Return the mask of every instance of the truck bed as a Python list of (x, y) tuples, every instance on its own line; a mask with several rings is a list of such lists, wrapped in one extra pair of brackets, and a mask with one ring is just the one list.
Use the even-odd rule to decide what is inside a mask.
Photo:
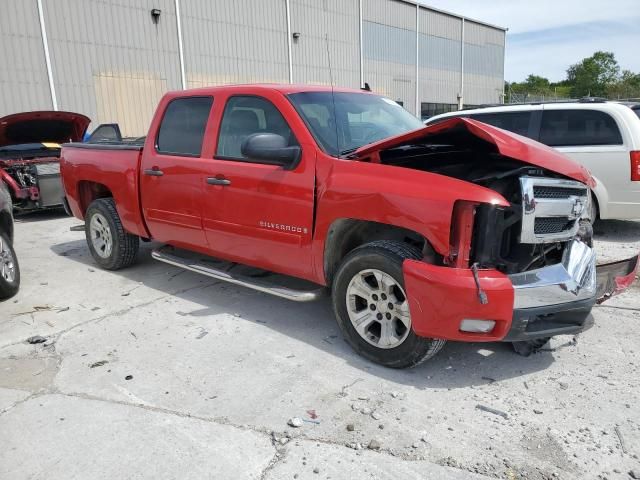
[[(113, 196), (124, 228), (131, 233), (144, 237), (149, 237), (142, 216), (140, 207), (139, 174), (141, 155), (143, 149), (142, 145), (128, 142), (112, 143), (71, 143), (62, 145), (60, 164), (64, 187), (69, 206), (74, 215), (83, 218), (91, 198), (95, 198), (95, 194), (106, 196)], [(82, 171), (82, 179), (76, 176), (77, 171)]]

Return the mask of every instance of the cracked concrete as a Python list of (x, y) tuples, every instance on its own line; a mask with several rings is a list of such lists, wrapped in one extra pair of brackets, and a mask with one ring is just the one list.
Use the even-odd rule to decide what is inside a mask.
[[(529, 358), (516, 357), (506, 344), (449, 344), (436, 358), (413, 370), (398, 371), (381, 368), (356, 356), (340, 337), (328, 300), (302, 305), (207, 279), (151, 260), (148, 245), (143, 245), (139, 264), (121, 272), (101, 272), (90, 259), (82, 233), (67, 231), (78, 221), (53, 214), (28, 216), (17, 224), (17, 247), (24, 282), (18, 297), (0, 305), (0, 461), (0, 478), (220, 478), (471, 478), (475, 475), (507, 479), (592, 478), (627, 478), (626, 471), (639, 466), (640, 443), (639, 366), (637, 337), (640, 333), (638, 287), (594, 311), (596, 326), (573, 341), (571, 337), (555, 338), (546, 350)], [(629, 239), (639, 231), (635, 222), (622, 222), (598, 243), (598, 249), (610, 260), (629, 254)], [(24, 339), (36, 334), (48, 337), (47, 344), (27, 345)], [(293, 415), (304, 419), (302, 428), (291, 429), (286, 422)], [(479, 404), (507, 413), (507, 418), (476, 409)], [(381, 444), (380, 451), (359, 450), (374, 438)]]

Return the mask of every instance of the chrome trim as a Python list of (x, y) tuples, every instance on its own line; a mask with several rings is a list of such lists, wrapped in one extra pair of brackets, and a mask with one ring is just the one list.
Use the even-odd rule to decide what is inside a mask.
[[(520, 178), (522, 197), (522, 225), (520, 242), (533, 244), (548, 243), (569, 240), (576, 236), (579, 229), (579, 219), (588, 217), (590, 213), (590, 197), (588, 187), (580, 182), (569, 180), (524, 176)], [(550, 218), (552, 217), (566, 218), (568, 222), (574, 220), (573, 225), (568, 229), (558, 233), (542, 234), (535, 234), (535, 222), (537, 218)], [(578, 189), (585, 191), (585, 195), (571, 195), (565, 199), (535, 198), (534, 191), (534, 186), (541, 186)]]
[(227, 282), (297, 302), (305, 302), (314, 301), (324, 296), (327, 290), (321, 287), (313, 290), (299, 290), (272, 284), (252, 278), (240, 275), (235, 275), (229, 272), (215, 268), (203, 262), (199, 262), (191, 258), (183, 257), (176, 254), (172, 247), (165, 246), (152, 251), (152, 258), (165, 263)]
[(514, 308), (519, 309), (554, 305), (594, 298), (596, 293), (596, 258), (595, 251), (584, 243), (578, 240), (574, 240), (566, 247), (561, 263), (520, 273), (509, 275), (514, 288)]

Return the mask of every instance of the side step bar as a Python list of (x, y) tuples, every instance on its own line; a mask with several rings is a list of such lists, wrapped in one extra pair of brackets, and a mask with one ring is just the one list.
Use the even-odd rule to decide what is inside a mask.
[[(237, 274), (215, 267), (204, 261), (207, 257), (176, 249), (170, 246), (164, 246), (152, 251), (152, 257), (157, 260), (177, 267), (230, 283), (242, 286), (297, 302), (305, 302), (314, 301), (326, 295), (326, 288), (322, 287), (307, 290), (291, 288), (271, 283), (244, 275)], [(303, 280), (299, 280), (303, 283), (316, 286)], [(229, 266), (234, 264), (224, 262)]]

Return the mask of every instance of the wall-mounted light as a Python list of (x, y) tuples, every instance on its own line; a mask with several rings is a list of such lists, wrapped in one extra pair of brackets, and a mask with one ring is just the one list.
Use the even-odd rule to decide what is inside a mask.
[(161, 13), (161, 10), (156, 8), (155, 8), (150, 11), (150, 13), (152, 18), (152, 22), (155, 24), (158, 24)]
[(293, 39), (297, 41), (300, 38), (301, 34), (300, 32), (293, 32), (292, 35)]

